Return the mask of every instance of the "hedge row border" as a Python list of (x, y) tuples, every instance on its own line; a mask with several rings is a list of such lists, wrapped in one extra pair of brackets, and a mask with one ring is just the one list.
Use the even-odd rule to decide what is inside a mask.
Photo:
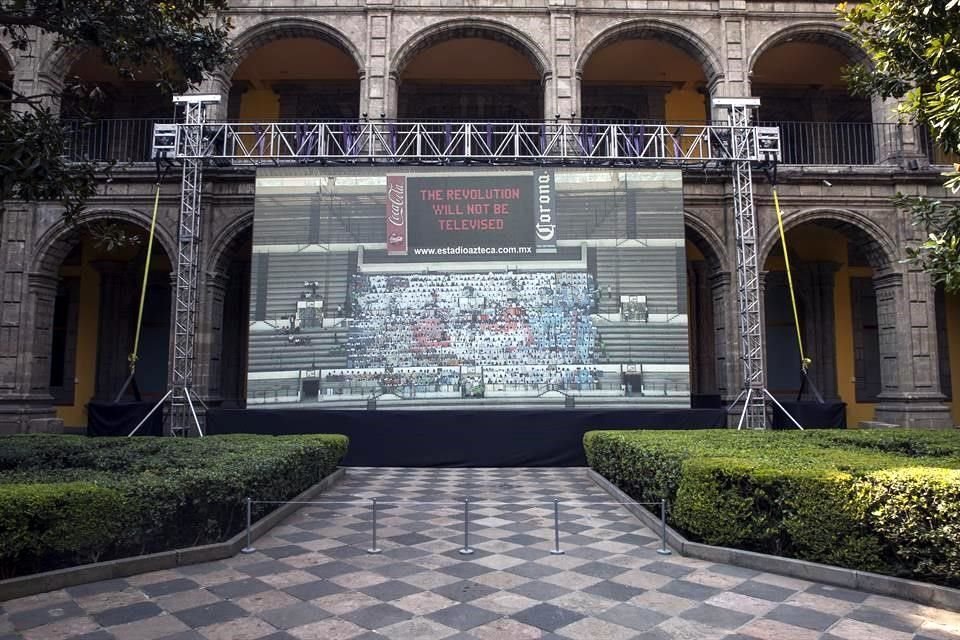
[[(237, 555), (246, 544), (246, 528), (226, 541), (211, 544), (164, 551), (145, 555), (122, 558), (0, 580), (0, 602), (88, 583), (131, 576), (137, 574), (224, 559)], [(255, 540), (268, 532), (283, 520), (297, 511), (302, 505), (294, 503), (307, 501), (329, 490), (342, 481), (346, 474), (345, 468), (341, 467), (294, 498), (253, 523), (251, 527), (251, 539)]]
[[(691, 542), (668, 525), (666, 535), (666, 544), (683, 556), (791, 577), (874, 594), (908, 600), (916, 603), (960, 612), (960, 589), (807, 561), (730, 548)], [(659, 531), (661, 526), (659, 518), (638, 504), (615, 485), (593, 469), (587, 469), (588, 477), (652, 531)]]

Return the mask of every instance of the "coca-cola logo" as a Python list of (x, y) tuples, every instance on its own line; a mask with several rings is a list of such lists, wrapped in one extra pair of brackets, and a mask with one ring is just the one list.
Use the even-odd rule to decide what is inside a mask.
[(388, 207), (387, 214), (387, 219), (389, 223), (402, 227), (405, 223), (405, 186), (402, 181), (397, 183), (391, 183), (388, 188), (387, 197), (387, 203)]

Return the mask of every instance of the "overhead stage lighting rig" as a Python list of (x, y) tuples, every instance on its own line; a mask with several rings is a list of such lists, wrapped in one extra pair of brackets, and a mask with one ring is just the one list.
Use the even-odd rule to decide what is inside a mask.
[(773, 399), (764, 385), (752, 165), (776, 163), (781, 157), (779, 129), (753, 126), (750, 120), (760, 100), (752, 98), (714, 100), (714, 107), (727, 109), (728, 120), (725, 124), (697, 125), (561, 122), (415, 122), (380, 120), (305, 122), (273, 122), (207, 123), (204, 116), (206, 106), (221, 101), (217, 95), (187, 95), (174, 98), (183, 107), (184, 121), (171, 125), (154, 125), (154, 157), (179, 160), (183, 165), (177, 268), (175, 346), (169, 388), (171, 433), (188, 434), (193, 424), (202, 435), (193, 403), (192, 383), (200, 227), (200, 203), (203, 164), (251, 166), (298, 164), (432, 165), (481, 164), (683, 168), (696, 167), (733, 172), (734, 212), (737, 223), (738, 299), (744, 379), (743, 391), (735, 404), (745, 400), (739, 426), (762, 429), (766, 424), (766, 398)]

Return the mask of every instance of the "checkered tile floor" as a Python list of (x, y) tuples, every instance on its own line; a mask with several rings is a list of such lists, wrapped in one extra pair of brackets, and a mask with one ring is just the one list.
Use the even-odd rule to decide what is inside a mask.
[[(251, 640), (432, 639), (515, 640), (556, 637), (571, 640), (744, 640), (960, 640), (960, 614), (765, 573), (656, 553), (658, 539), (585, 477), (584, 469), (484, 469), (462, 470), (352, 468), (343, 483), (322, 498), (324, 504), (305, 507), (256, 543), (257, 552), (222, 561), (80, 586), (3, 603), (0, 615), (0, 640), (127, 640)], [(370, 497), (378, 497), (381, 555), (365, 553), (371, 545)], [(471, 498), (471, 544), (476, 553), (463, 556), (463, 497)], [(553, 497), (560, 497), (561, 555), (553, 555)]]

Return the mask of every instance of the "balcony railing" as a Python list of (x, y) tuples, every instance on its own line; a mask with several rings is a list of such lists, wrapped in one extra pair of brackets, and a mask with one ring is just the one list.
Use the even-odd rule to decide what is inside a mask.
[(956, 164), (960, 164), (960, 156), (947, 153), (939, 146), (931, 133), (927, 129), (918, 128), (917, 131), (918, 144), (929, 160), (931, 164), (939, 166), (947, 166)]
[(782, 163), (797, 165), (850, 165), (865, 166), (890, 163), (901, 157), (904, 148), (901, 128), (899, 124), (881, 123), (816, 122), (801, 122), (790, 121), (762, 123), (767, 126), (779, 126), (781, 138)]
[(151, 154), (154, 124), (171, 123), (173, 119), (137, 118), (128, 119), (66, 119), (62, 121), (66, 137), (66, 155), (70, 160), (100, 162), (143, 162), (151, 159)]
[[(904, 151), (904, 125), (882, 123), (809, 122), (762, 122), (761, 126), (777, 126), (781, 135), (782, 163), (796, 165), (843, 165), (866, 166), (896, 163)], [(64, 120), (68, 159), (77, 161), (118, 162), (144, 162), (150, 159), (154, 124), (173, 122), (169, 119), (129, 118), (130, 119)], [(712, 153), (711, 137), (704, 134), (704, 125), (690, 124), (671, 125), (658, 130), (668, 134), (663, 140), (654, 139), (655, 146), (692, 160)], [(653, 123), (624, 123), (619, 128), (623, 134), (616, 144), (625, 156), (643, 157), (641, 142), (644, 136), (656, 136)], [(347, 139), (356, 145), (356, 133), (363, 123), (330, 123), (321, 127), (331, 138), (329, 144), (343, 145)], [(918, 132), (918, 152), (925, 154), (932, 164), (946, 164), (955, 160), (942, 153), (925, 133)], [(265, 146), (265, 152), (271, 152), (265, 132), (256, 125), (234, 125), (235, 130), (242, 131), (244, 126), (252, 129), (236, 139), (252, 148)], [(596, 124), (584, 123), (577, 126), (577, 144), (598, 144)], [(529, 144), (535, 146), (543, 143), (545, 135), (529, 135)], [(439, 145), (449, 129), (449, 125), (440, 125), (437, 135)], [(533, 131), (550, 124), (519, 124)], [(495, 135), (506, 123), (490, 123)], [(276, 124), (278, 130), (284, 126), (305, 127), (309, 126)], [(334, 140), (339, 130), (342, 139)]]

